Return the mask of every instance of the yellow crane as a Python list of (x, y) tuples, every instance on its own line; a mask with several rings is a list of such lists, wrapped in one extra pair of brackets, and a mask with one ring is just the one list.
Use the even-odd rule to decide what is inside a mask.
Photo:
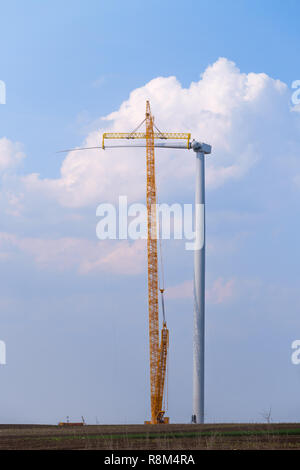
[[(157, 224), (155, 168), (154, 135), (154, 127), (153, 118), (151, 114), (149, 100), (146, 104), (146, 152), (147, 186), (146, 194), (147, 204), (147, 246), (148, 268), (148, 300), (149, 322), (150, 369), (151, 405), (151, 424), (163, 423), (169, 420), (164, 415), (162, 408), (166, 371), (167, 356), (169, 343), (169, 332), (167, 328), (165, 317), (161, 334), (161, 341), (159, 345), (159, 316), (158, 293), (158, 267), (157, 244)], [(161, 291), (163, 297), (163, 288)]]
[[(127, 140), (136, 139), (144, 140), (146, 142), (134, 146), (146, 147), (146, 157), (147, 179), (146, 189), (147, 209), (147, 246), (148, 268), (148, 304), (149, 326), (150, 372), (151, 404), (151, 421), (145, 421), (145, 424), (160, 424), (169, 422), (169, 418), (164, 416), (165, 412), (163, 408), (169, 341), (169, 333), (166, 322), (164, 300), (164, 286), (159, 287), (158, 278), (158, 258), (157, 235), (156, 193), (155, 170), (155, 147), (188, 149), (192, 148), (193, 142), (191, 144), (191, 134), (179, 132), (175, 133), (165, 132), (161, 132), (154, 123), (154, 118), (151, 113), (150, 104), (148, 100), (146, 103), (146, 114), (145, 118), (142, 122), (134, 131), (127, 133), (123, 132), (103, 133), (102, 137), (102, 148), (111, 147), (126, 147), (129, 145), (119, 144), (111, 144), (107, 145), (105, 141), (112, 139), (118, 140), (127, 139)], [(160, 341), (159, 339), (159, 290), (161, 294), (163, 321), (163, 325), (161, 331)], [(101, 148), (100, 146), (93, 147), (70, 149), (59, 151), (66, 152), (77, 150), (96, 149)], [(136, 131), (145, 123), (146, 130), (143, 132)], [(163, 142), (172, 140), (177, 142)]]
[[(105, 141), (109, 139), (141, 139), (146, 142), (134, 146), (141, 147), (146, 147), (147, 177), (147, 211), (148, 233), (147, 245), (148, 261), (148, 299), (149, 321), (150, 367), (151, 402), (151, 421), (145, 422), (150, 424), (168, 423), (170, 418), (164, 417), (163, 403), (169, 341), (169, 333), (166, 323), (164, 305), (164, 287), (159, 288), (158, 281), (157, 236), (156, 204), (155, 159), (154, 148), (192, 149), (196, 154), (196, 183), (195, 206), (200, 205), (204, 207), (205, 200), (204, 181), (204, 156), (211, 153), (211, 146), (199, 141), (191, 140), (191, 133), (178, 133), (162, 132), (155, 126), (153, 117), (151, 113), (149, 101), (146, 101), (146, 116), (142, 123), (133, 131), (129, 133), (120, 132), (108, 133), (103, 133), (102, 140), (102, 148), (110, 147), (127, 147), (131, 144), (117, 143), (106, 145)], [(204, 322), (205, 306), (204, 299), (205, 277), (205, 235), (202, 246), (194, 252), (194, 291), (195, 307), (194, 348), (194, 410), (193, 419), (204, 422)], [(196, 211), (195, 219), (196, 235), (196, 240), (200, 240), (205, 232), (205, 217)], [(162, 300), (163, 326), (161, 332), (161, 338), (159, 343), (159, 322), (158, 293), (160, 289)], [(76, 150), (97, 149), (101, 146), (63, 150), (60, 152), (67, 152)], [(136, 132), (145, 121), (147, 131), (141, 132)]]
[[(181, 139), (186, 140), (186, 148), (190, 148), (190, 133), (166, 133), (159, 131), (154, 124), (154, 118), (151, 113), (150, 104), (148, 100), (146, 103), (146, 115), (144, 121), (140, 124), (136, 130), (130, 133), (104, 133), (102, 140), (102, 148), (105, 149), (105, 141), (108, 139), (142, 139), (146, 141), (146, 158), (147, 180), (146, 189), (147, 211), (147, 247), (148, 269), (148, 303), (149, 325), (150, 372), (151, 406), (151, 421), (146, 421), (145, 424), (152, 424), (169, 423), (169, 418), (164, 416), (163, 403), (165, 385), (169, 339), (169, 333), (166, 322), (164, 303), (164, 287), (159, 288), (158, 277), (158, 257), (157, 234), (157, 216), (156, 205), (157, 201), (156, 192), (155, 169), (155, 139), (165, 140), (168, 139), (176, 140)], [(162, 301), (163, 325), (161, 331), (161, 336), (159, 341), (159, 291), (160, 289)], [(146, 132), (135, 132), (145, 122)]]

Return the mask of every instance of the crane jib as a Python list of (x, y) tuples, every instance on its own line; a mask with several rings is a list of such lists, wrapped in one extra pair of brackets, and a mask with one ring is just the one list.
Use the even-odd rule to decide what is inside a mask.
[[(178, 133), (156, 132), (153, 131), (152, 134), (154, 140), (176, 140), (174, 141), (182, 140), (182, 146), (177, 144), (179, 148), (190, 148), (191, 140), (191, 133)], [(120, 140), (118, 139), (133, 140), (147, 140), (147, 131), (145, 132), (121, 133), (115, 132), (117, 133), (103, 133), (102, 140), (102, 147), (103, 149), (108, 146), (105, 146), (105, 140), (107, 139)], [(155, 147), (158, 146), (156, 141), (154, 144)], [(175, 143), (173, 148), (176, 148)], [(147, 118), (146, 120), (146, 126), (147, 124)]]

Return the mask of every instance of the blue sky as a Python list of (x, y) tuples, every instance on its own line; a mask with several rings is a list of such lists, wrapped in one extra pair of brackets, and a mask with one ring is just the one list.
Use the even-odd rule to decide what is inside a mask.
[[(68, 415), (77, 420), (83, 414), (88, 422), (142, 422), (149, 414), (149, 398), (145, 247), (102, 242), (98, 246), (95, 233), (97, 204), (116, 200), (119, 194), (127, 194), (131, 202), (144, 201), (144, 152), (112, 153), (55, 154), (60, 149), (100, 142), (101, 132), (111, 126), (127, 126), (131, 131), (143, 118), (145, 100), (149, 95), (158, 126), (167, 130), (191, 130), (195, 136), (212, 144), (214, 152), (207, 164), (207, 349), (206, 389), (207, 421), (260, 421), (265, 410), (272, 408), (273, 420), (299, 420), (300, 367), (291, 364), (291, 343), (300, 336), (298, 297), (300, 287), (298, 241), (300, 184), (299, 143), (299, 111), (291, 104), (292, 82), (300, 78), (298, 62), (300, 43), (298, 22), (300, 6), (298, 1), (241, 0), (121, 2), (79, 1), (13, 1), (1, 5), (0, 56), (0, 77), (7, 85), (7, 103), (0, 106), (1, 229), (0, 246), (0, 270), (3, 281), (0, 288), (0, 338), (7, 344), (7, 365), (0, 368), (2, 388), (1, 422), (57, 422)], [(172, 421), (189, 421), (192, 410), (192, 325), (193, 303), (190, 291), (193, 268), (193, 257), (177, 241), (164, 242), (167, 286), (172, 290), (167, 300), (170, 347), (169, 413)], [(192, 202), (194, 194), (193, 155), (157, 156), (160, 199), (169, 202)], [(113, 266), (106, 267), (106, 256), (113, 256)], [(115, 112), (108, 122), (100, 119)]]

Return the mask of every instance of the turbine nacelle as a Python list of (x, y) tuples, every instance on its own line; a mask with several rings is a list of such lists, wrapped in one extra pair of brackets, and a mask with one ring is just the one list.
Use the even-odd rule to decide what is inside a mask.
[(210, 146), (212, 145), (207, 144), (197, 141), (193, 140), (190, 145), (191, 148), (196, 152), (201, 152), (205, 154), (211, 154), (212, 147)]

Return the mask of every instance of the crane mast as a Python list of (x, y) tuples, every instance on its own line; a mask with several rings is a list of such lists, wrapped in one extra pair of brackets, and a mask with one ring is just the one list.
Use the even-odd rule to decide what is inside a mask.
[(150, 372), (151, 404), (151, 423), (154, 424), (164, 422), (162, 406), (165, 380), (169, 332), (168, 332), (165, 320), (161, 334), (161, 344), (159, 344), (159, 303), (158, 294), (159, 290), (158, 283), (158, 267), (157, 244), (157, 222), (156, 199), (155, 164), (154, 141), (153, 116), (151, 114), (149, 100), (146, 104), (146, 159), (147, 181), (146, 199), (147, 201), (147, 245), (148, 267), (148, 303), (149, 325)]
[(151, 115), (149, 102), (147, 100), (146, 109), (146, 163), (147, 181), (146, 190), (147, 212), (147, 249), (148, 271), (148, 304), (149, 326), (150, 373), (151, 405), (151, 421), (155, 420), (156, 404), (156, 379), (159, 354), (159, 320), (158, 287), (158, 267), (157, 244), (156, 197), (155, 166), (153, 118)]

